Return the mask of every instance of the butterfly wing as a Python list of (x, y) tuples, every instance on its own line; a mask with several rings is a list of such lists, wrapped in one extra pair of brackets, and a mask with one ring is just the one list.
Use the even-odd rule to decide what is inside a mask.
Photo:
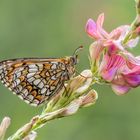
[(42, 104), (44, 101), (48, 100), (64, 86), (64, 81), (68, 80), (68, 73), (65, 66), (64, 59), (11, 59), (13, 60), (8, 60), (0, 62), (0, 79), (5, 86), (7, 87), (17, 95), (23, 100), (28, 103), (35, 106)]

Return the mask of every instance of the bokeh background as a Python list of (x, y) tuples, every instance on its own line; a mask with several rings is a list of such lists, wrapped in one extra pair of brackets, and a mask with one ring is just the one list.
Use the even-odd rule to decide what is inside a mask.
[[(96, 19), (99, 14), (103, 12), (105, 13), (105, 21), (104, 26), (108, 32), (109, 31), (118, 26), (124, 24), (130, 24), (135, 16), (135, 5), (134, 0), (106, 0), (102, 1), (98, 0), (63, 0), (59, 1), (49, 0), (13, 0), (9, 1), (5, 0), (0, 0), (0, 60), (12, 58), (27, 57), (59, 57), (71, 55), (77, 46), (81, 45), (85, 46), (84, 50), (80, 54), (80, 62), (77, 67), (77, 71), (81, 71), (84, 69), (89, 68), (88, 55), (88, 46), (92, 41), (86, 34), (84, 29), (87, 19), (90, 18)], [(98, 86), (94, 86), (99, 95), (99, 99), (95, 105), (87, 108), (81, 109), (78, 113), (73, 116), (53, 121), (49, 123), (44, 127), (38, 131), (38, 135), (37, 140), (90, 140), (140, 140), (140, 88), (135, 89), (124, 96), (118, 96), (113, 93), (110, 87), (106, 86)], [(12, 120), (12, 124), (8, 130), (8, 135), (12, 134), (21, 126), (29, 121), (31, 117), (40, 113), (42, 109), (29, 106), (14, 95), (1, 84), (0, 85), (0, 120), (5, 116), (10, 116)], [(134, 51), (135, 54), (139, 54), (140, 50), (140, 45)]]

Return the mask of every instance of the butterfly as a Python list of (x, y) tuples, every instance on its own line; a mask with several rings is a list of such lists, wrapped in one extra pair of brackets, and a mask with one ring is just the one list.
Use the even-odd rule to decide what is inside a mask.
[(64, 83), (69, 80), (74, 76), (75, 72), (75, 65), (76, 65), (78, 61), (78, 57), (77, 52), (82, 49), (82, 45), (78, 48), (77, 48), (72, 56), (61, 58), (22, 58), (5, 60), (0, 62), (0, 79), (3, 84), (10, 90), (20, 98), (30, 105), (35, 106), (41, 105), (45, 102), (48, 101), (64, 87)]

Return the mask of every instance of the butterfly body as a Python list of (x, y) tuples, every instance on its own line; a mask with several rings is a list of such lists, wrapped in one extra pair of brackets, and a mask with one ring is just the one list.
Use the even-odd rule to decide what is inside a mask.
[(72, 56), (68, 57), (60, 58), (39, 58), (41, 59), (35, 58), (27, 58), (17, 59), (5, 60), (0, 62), (0, 79), (5, 86), (7, 87), (17, 95), (23, 100), (28, 103), (34, 106), (37, 106), (41, 104), (45, 101), (50, 99), (53, 95), (58, 93), (64, 86), (64, 83), (69, 80), (74, 75), (75, 71), (75, 66), (77, 63), (77, 58)]

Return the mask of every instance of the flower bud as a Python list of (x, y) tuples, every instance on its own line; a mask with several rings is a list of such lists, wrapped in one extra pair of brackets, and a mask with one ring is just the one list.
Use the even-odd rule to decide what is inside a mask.
[(11, 120), (9, 117), (5, 117), (2, 121), (0, 125), (0, 140), (4, 139), (4, 137), (8, 127), (9, 127)]
[(92, 89), (93, 90), (90, 90), (87, 94), (80, 97), (82, 100), (81, 108), (82, 107), (87, 107), (94, 104), (98, 98), (98, 95), (96, 91)]

